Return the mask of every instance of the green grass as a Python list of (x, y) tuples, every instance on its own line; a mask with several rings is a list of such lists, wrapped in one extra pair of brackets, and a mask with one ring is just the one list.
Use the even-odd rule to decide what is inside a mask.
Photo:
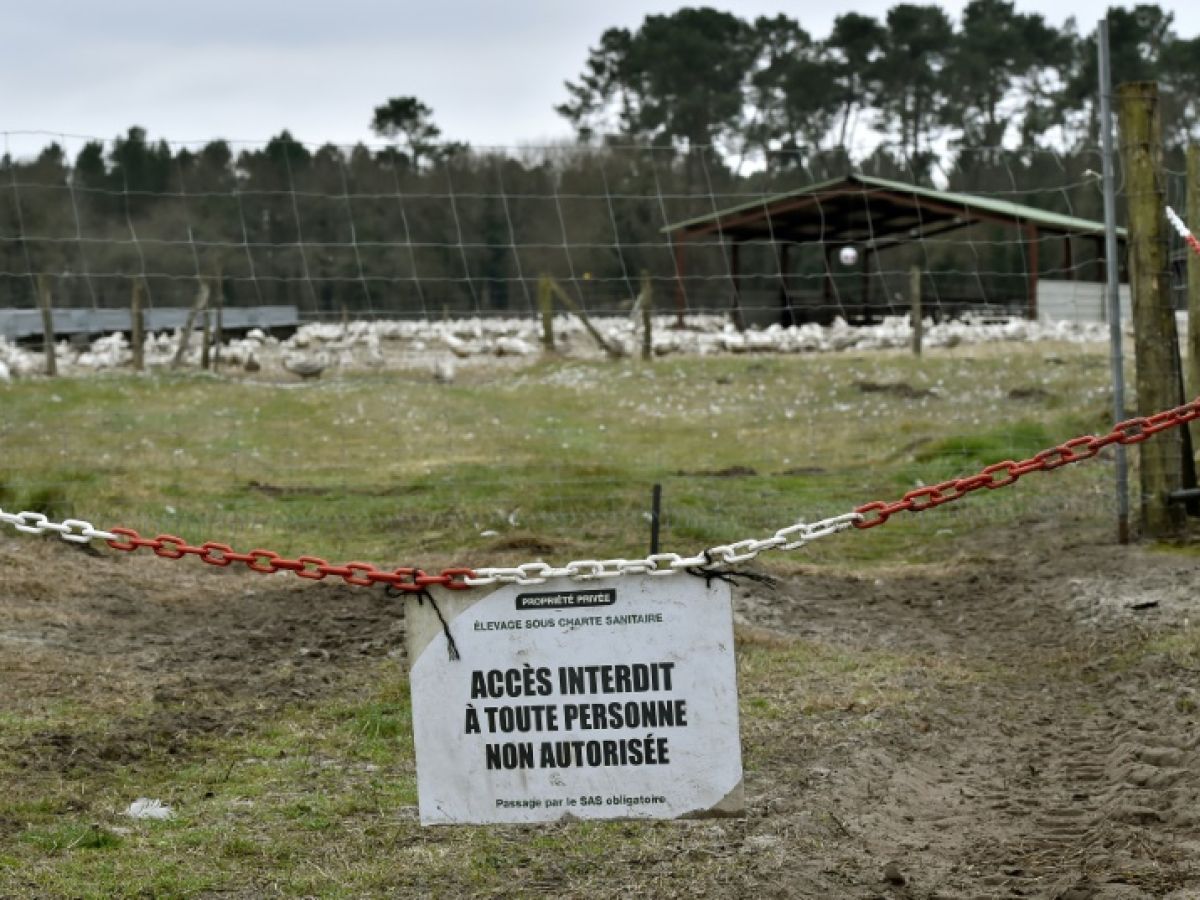
[(120, 847), (122, 842), (119, 836), (97, 825), (69, 824), (46, 830), (28, 829), (20, 835), (20, 840), (47, 854), (80, 850), (102, 850)]
[[(0, 803), (0, 819), (22, 823), (12, 842), (0, 845), (0, 895), (94, 897), (187, 896), (205, 892), (333, 897), (504, 894), (516, 883), (564, 886), (603, 876), (606, 861), (634, 846), (651, 859), (679, 837), (668, 823), (587, 823), (539, 828), (423, 829), (415, 820), (416, 789), (407, 683), (392, 662), (348, 679), (334, 703), (289, 705), (240, 737), (196, 737), (182, 761), (147, 755), (127, 765), (37, 779), (23, 774), (12, 758), (0, 754), (0, 775), (10, 787), (8, 799)], [(903, 689), (890, 685), (898, 673), (928, 670), (927, 678), (959, 680), (970, 676), (946, 669), (928, 669), (927, 661), (888, 653), (833, 651), (811, 642), (778, 640), (750, 633), (739, 638), (739, 678), (742, 683), (747, 772), (755, 772), (774, 754), (795, 752), (789, 736), (800, 718), (831, 720), (853, 708), (862, 727), (870, 727), (861, 714), (903, 707), (912, 690), (911, 676)], [(132, 821), (119, 812), (137, 796), (155, 796), (172, 805), (176, 816), (168, 821)], [(702, 859), (687, 868), (694, 877), (714, 877), (716, 861)]]
[[(680, 826), (650, 822), (596, 822), (534, 828), (423, 828), (415, 821), (416, 788), (407, 682), (394, 662), (384, 662), (346, 677), (332, 702), (294, 704), (276, 711), (242, 735), (196, 737), (182, 759), (148, 754), (126, 765), (37, 777), (24, 773), (14, 756), (0, 753), (0, 776), (10, 788), (0, 807), (0, 822), (20, 822), (14, 841), (0, 844), (0, 896), (127, 897), (218, 894), (334, 897), (506, 895), (517, 885), (542, 885), (549, 895), (605, 879), (612, 859), (659, 859), (679, 853)], [(994, 675), (986, 661), (953, 663), (888, 651), (853, 650), (751, 629), (738, 629), (738, 661), (745, 768), (750, 779), (783, 760), (794, 762), (798, 727), (814, 742), (823, 735), (845, 736), (879, 726), (879, 716), (903, 716), (925, 684), (963, 684)], [(176, 810), (170, 821), (132, 821), (119, 812), (137, 796), (159, 797)], [(687, 877), (719, 884), (720, 860), (707, 854), (686, 861)]]
[[(1098, 349), (1056, 348), (1063, 365), (1042, 365), (1043, 348), (1010, 347), (972, 352), (781, 358), (666, 359), (647, 364), (555, 362), (501, 375), (463, 373), (456, 386), (438, 386), (421, 375), (364, 376), (294, 388), (181, 375), (22, 382), (0, 386), (0, 500), (6, 510), (27, 508), (236, 546), (398, 564), (496, 563), (645, 553), (650, 485), (665, 485), (664, 549), (686, 552), (826, 515), (1039, 449), (1100, 426), (1107, 406), (1105, 362)], [(389, 660), (341, 672), (322, 700), (222, 709), (243, 727), (192, 736), (178, 755), (151, 750), (118, 765), (28, 769), (21, 749), (33, 735), (50, 731), (100, 739), (114, 723), (151, 715), (150, 706), (113, 688), (86, 702), (59, 695), (0, 713), (0, 896), (97, 897), (506, 895), (518, 884), (545, 894), (585, 891), (612, 866), (676, 857), (681, 826), (657, 823), (587, 823), (536, 829), (422, 829), (415, 820), (416, 789), (407, 683), (398, 664)], [(795, 758), (795, 723), (838, 723), (837, 733), (873, 726), (874, 714), (900, 715), (924, 682), (964, 683), (982, 675), (922, 658), (741, 634), (738, 651), (746, 766), (752, 778), (773, 760)], [(954, 551), (956, 536), (1081, 504), (1093, 513), (1103, 508), (1108, 467), (1092, 462), (875, 529), (832, 537), (795, 556), (764, 556), (768, 567), (798, 562), (842, 568), (936, 559)], [(665, 882), (667, 893), (720, 882), (723, 859), (701, 853), (687, 858), (687, 882)], [(136, 822), (120, 815), (133, 798), (158, 797), (177, 811), (170, 822)], [(861, 393), (859, 380), (939, 390), (924, 400)], [(1035, 386), (1047, 392), (1034, 402), (1007, 399), (1008, 390)], [(1171, 645), (1159, 652), (1194, 664), (1194, 645)], [(736, 466), (755, 470), (733, 478), (709, 474)]]
[[(645, 552), (650, 485), (664, 484), (665, 545), (683, 551), (775, 530), (799, 518), (814, 519), (1009, 458), (1018, 458), (1103, 424), (1107, 373), (1099, 352), (1060, 347), (1061, 365), (1039, 366), (1042, 348), (1013, 347), (914, 359), (904, 354), (778, 358), (665, 359), (654, 364), (550, 362), (513, 374), (466, 373), (455, 386), (436, 385), (423, 375), (369, 375), (296, 387), (168, 374), (22, 382), (0, 388), (0, 493), (6, 508), (28, 508), (156, 533), (301, 554), (402, 564), (506, 562), (524, 557), (503, 544), (511, 533), (534, 534), (560, 555), (606, 556)], [(891, 540), (842, 541), (837, 556), (877, 558), (897, 551)], [(916, 400), (859, 391), (855, 382), (905, 383), (937, 394)], [(1046, 392), (1033, 401), (1006, 399), (1007, 391), (1032, 385)], [(908, 543), (922, 546), (929, 535), (914, 523)], [(713, 475), (733, 466), (754, 471), (738, 478)]]

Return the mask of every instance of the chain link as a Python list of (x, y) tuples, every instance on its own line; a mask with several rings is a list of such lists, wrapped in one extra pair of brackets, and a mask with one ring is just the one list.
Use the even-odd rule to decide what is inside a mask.
[(64, 540), (75, 543), (86, 543), (96, 538), (107, 540), (115, 537), (113, 533), (95, 528), (91, 523), (78, 519), (67, 519), (60, 523), (50, 521), (46, 515), (37, 512), (23, 511), (19, 513), (9, 513), (0, 508), (0, 523), (11, 525), (18, 531), (28, 534), (41, 535), (49, 532), (57, 534)]
[(286, 571), (305, 579), (320, 580), (330, 576), (341, 578), (345, 583), (358, 586), (384, 584), (405, 592), (420, 592), (435, 584), (453, 590), (463, 590), (469, 588), (464, 579), (473, 572), (466, 568), (448, 568), (435, 575), (416, 568), (406, 567), (382, 569), (370, 563), (353, 561), (338, 565), (314, 556), (301, 556), (294, 559), (286, 558), (273, 551), (259, 548), (243, 553), (236, 552), (228, 545), (210, 541), (197, 546), (187, 544), (183, 539), (172, 535), (159, 535), (153, 538), (143, 538), (137, 531), (127, 528), (114, 528), (107, 542), (110, 547), (119, 551), (132, 552), (142, 548), (150, 549), (155, 555), (169, 559), (176, 559), (195, 554), (202, 562), (222, 568), (239, 562), (253, 571), (265, 574)]
[(852, 512), (808, 524), (801, 521), (781, 529), (766, 539), (749, 539), (712, 547), (698, 555), (687, 557), (674, 553), (660, 553), (633, 559), (583, 560), (572, 561), (561, 567), (554, 567), (539, 563), (521, 566), (480, 568), (463, 580), (466, 585), (472, 587), (500, 584), (538, 585), (552, 578), (569, 578), (584, 581), (632, 575), (668, 575), (694, 568), (719, 568), (745, 562), (768, 550), (779, 549), (798, 549), (813, 541), (846, 530), (863, 517)]
[(383, 583), (401, 591), (420, 592), (435, 584), (455, 591), (495, 584), (537, 585), (558, 577), (585, 581), (633, 575), (665, 576), (696, 568), (708, 570), (741, 564), (769, 550), (794, 550), (850, 528), (867, 529), (883, 524), (897, 512), (919, 512), (952, 502), (980, 489), (994, 490), (1011, 485), (1030, 472), (1047, 471), (1095, 457), (1105, 446), (1137, 444), (1160, 432), (1200, 418), (1200, 397), (1186, 404), (1146, 417), (1135, 417), (1116, 424), (1106, 435), (1077, 437), (1021, 461), (1006, 460), (984, 467), (979, 473), (913, 489), (896, 501), (871, 501), (843, 514), (811, 523), (797, 521), (762, 539), (751, 538), (712, 547), (693, 557), (666, 552), (633, 559), (577, 560), (558, 567), (539, 561), (511, 567), (447, 568), (434, 575), (410, 566), (384, 570), (367, 562), (353, 561), (338, 565), (311, 555), (291, 559), (262, 548), (239, 554), (226, 544), (210, 542), (195, 546), (171, 534), (146, 539), (133, 529), (118, 527), (106, 532), (81, 519), (67, 519), (59, 523), (38, 512), (9, 513), (0, 508), (0, 524), (7, 524), (24, 533), (37, 535), (53, 533), (70, 542), (83, 543), (99, 538), (116, 550), (131, 552), (145, 547), (161, 558), (178, 559), (191, 555), (210, 565), (224, 568), (237, 562), (265, 575), (286, 570), (304, 579), (320, 580), (332, 576), (358, 587)]
[(1136, 417), (1118, 423), (1106, 435), (1077, 437), (1019, 462), (1009, 460), (986, 466), (978, 474), (917, 488), (908, 492), (898, 501), (874, 501), (855, 508), (861, 518), (853, 526), (865, 530), (881, 525), (898, 512), (918, 512), (957, 500), (979, 489), (993, 490), (1011, 485), (1029, 472), (1048, 471), (1095, 457), (1102, 449), (1113, 444), (1129, 445), (1139, 443), (1162, 431), (1183, 425), (1200, 417), (1200, 397), (1181, 406), (1145, 417)]

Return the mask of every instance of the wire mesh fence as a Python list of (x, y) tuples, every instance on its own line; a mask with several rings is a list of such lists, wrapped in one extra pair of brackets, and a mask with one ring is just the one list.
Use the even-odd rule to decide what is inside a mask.
[[(846, 159), (774, 155), (753, 171), (737, 171), (713, 152), (609, 147), (456, 150), (414, 167), (385, 147), (310, 147), (283, 137), (257, 146), (155, 144), (135, 132), (115, 142), (55, 138), (34, 158), (5, 157), (0, 169), (0, 305), (32, 314), (41, 301), (61, 324), (88, 313), (56, 347), (66, 372), (120, 371), (132, 357), (128, 337), (90, 333), (103, 314), (128, 313), (134, 283), (144, 286), (148, 378), (18, 383), (5, 403), (1, 504), (107, 517), (136, 528), (307, 552), (478, 563), (557, 554), (644, 552), (651, 485), (665, 485), (664, 536), (686, 551), (825, 517), (999, 460), (1015, 459), (1110, 424), (1103, 324), (1100, 161), (1094, 149), (963, 152), (952, 168), (914, 170), (882, 154), (856, 168), (868, 181), (846, 182)], [(1054, 514), (1105, 517), (1112, 509), (1103, 460), (1084, 473), (1055, 474), (1047, 485), (968, 503), (905, 529), (914, 545), (945, 530)], [(653, 302), (656, 365), (606, 361), (569, 309), (548, 320), (561, 361), (531, 368), (541, 334), (539, 286), (551, 279), (618, 349), (636, 357), (639, 303)], [(172, 374), (172, 361), (199, 362), (199, 339), (180, 357), (181, 334), (201, 295), (212, 299), (195, 326), (213, 325), (212, 305), (226, 317), (220, 382)], [(909, 357), (914, 268), (933, 357)], [(730, 232), (729, 210), (761, 216), (766, 236)], [(317, 381), (299, 380), (298, 358), (320, 358)], [(252, 318), (271, 308), (296, 312), (283, 326)], [(1029, 231), (1029, 209), (1048, 217), (1045, 232)], [(908, 203), (916, 222), (886, 222)], [(884, 181), (890, 206), (872, 206)], [(850, 556), (893, 538), (868, 538)], [(687, 222), (713, 226), (681, 237)]]
[[(552, 275), (589, 313), (619, 315), (634, 304), (644, 272), (665, 299), (687, 311), (729, 310), (737, 294), (754, 322), (828, 321), (907, 311), (907, 271), (922, 268), (928, 314), (947, 317), (971, 309), (1019, 313), (1029, 308), (1030, 271), (1050, 280), (1100, 281), (1101, 270), (1094, 226), (1101, 218), (1098, 151), (1086, 147), (1067, 153), (1040, 149), (963, 151), (945, 171), (879, 154), (854, 166), (841, 155), (772, 153), (753, 171), (739, 171), (713, 147), (682, 153), (672, 149), (573, 146), (455, 151), (413, 165), (389, 147), (306, 145), (284, 136), (253, 146), (153, 143), (138, 129), (115, 141), (47, 136), (36, 158), (4, 158), (0, 195), (0, 280), (8, 306), (34, 308), (41, 276), (59, 307), (127, 309), (132, 279), (145, 283), (148, 307), (190, 307), (200, 279), (215, 282), (226, 306), (291, 305), (306, 319), (534, 315), (537, 278)], [(803, 230), (772, 202), (854, 171), (891, 181), (916, 210), (912, 228), (897, 234), (871, 206), (877, 191), (860, 185), (851, 201), (862, 229), (850, 240), (841, 220), (846, 204), (820, 199), (806, 211)], [(1059, 233), (1030, 236), (1015, 217), (980, 216), (956, 202), (963, 196), (1072, 218)], [(766, 215), (766, 230), (750, 239), (718, 227), (693, 236), (678, 226), (736, 208)], [(949, 229), (916, 192), (931, 188), (948, 190)], [(831, 258), (829, 250), (848, 241), (863, 251), (849, 264)]]

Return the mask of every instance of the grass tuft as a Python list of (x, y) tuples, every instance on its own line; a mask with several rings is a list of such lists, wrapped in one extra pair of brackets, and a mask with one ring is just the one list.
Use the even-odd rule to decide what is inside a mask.
[(48, 854), (52, 854), (76, 850), (101, 850), (117, 848), (123, 845), (122, 837), (96, 824), (69, 824), (49, 829), (28, 829), (19, 836), (20, 841), (31, 845)]

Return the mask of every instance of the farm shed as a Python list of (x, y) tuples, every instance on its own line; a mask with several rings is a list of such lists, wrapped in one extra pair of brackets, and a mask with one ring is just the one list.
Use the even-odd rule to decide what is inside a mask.
[[(868, 325), (878, 316), (906, 310), (907, 267), (887, 269), (880, 264), (879, 254), (974, 226), (996, 226), (1005, 238), (988, 242), (989, 247), (1004, 245), (1020, 250), (1016, 267), (1003, 271), (935, 271), (923, 264), (925, 280), (932, 281), (933, 296), (926, 295), (927, 308), (946, 315), (976, 309), (1021, 313), (1032, 319), (1039, 317), (1039, 276), (1052, 273), (1060, 280), (1096, 282), (1090, 294), (1101, 297), (1104, 277), (1104, 223), (992, 197), (953, 192), (854, 173), (797, 190), (768, 196), (665, 226), (675, 256), (677, 309), (687, 309), (698, 279), (689, 278), (689, 258), (698, 246), (724, 253), (725, 289), (738, 322), (765, 311), (767, 319), (789, 325), (802, 321), (831, 319), (836, 314)], [(747, 245), (766, 247), (773, 256), (770, 274), (750, 273), (758, 286), (750, 300), (743, 263)], [(821, 258), (814, 291), (811, 267), (806, 277), (795, 271), (795, 256), (815, 250)], [(856, 247), (858, 259), (851, 267), (837, 265), (836, 256), (844, 246)], [(1103, 317), (1098, 300), (1072, 314), (1082, 318)], [(1046, 265), (1047, 248), (1058, 257), (1052, 268)], [(1122, 258), (1126, 234), (1123, 228), (1117, 231)], [(1086, 261), (1076, 262), (1083, 248), (1091, 251)]]

